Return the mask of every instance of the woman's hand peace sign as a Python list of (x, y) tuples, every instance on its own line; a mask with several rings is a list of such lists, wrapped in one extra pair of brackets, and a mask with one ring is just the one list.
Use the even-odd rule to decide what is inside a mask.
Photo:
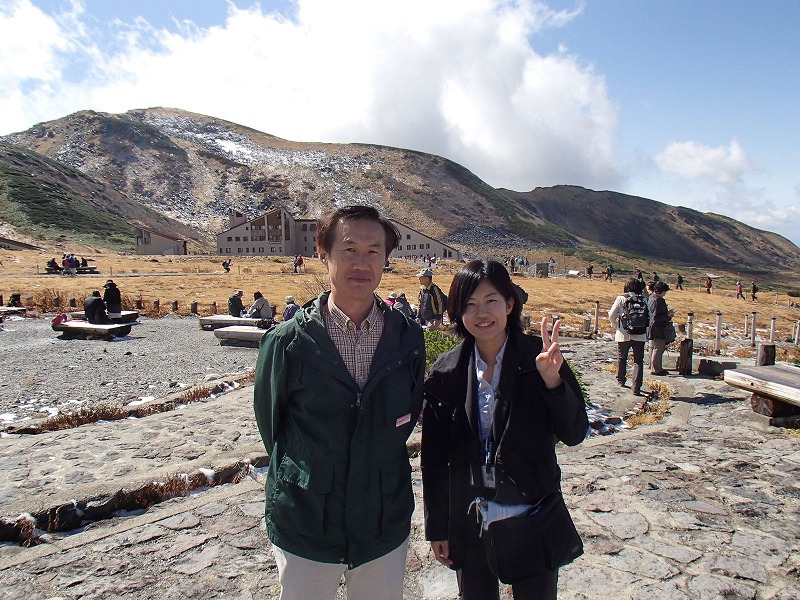
[(552, 334), (548, 334), (547, 325), (547, 318), (543, 317), (541, 323), (541, 336), (543, 344), (542, 352), (536, 358), (536, 367), (543, 379), (546, 387), (549, 389), (554, 389), (561, 385), (562, 381), (559, 372), (564, 360), (558, 342), (558, 335), (560, 327), (560, 320), (556, 320), (553, 326)]

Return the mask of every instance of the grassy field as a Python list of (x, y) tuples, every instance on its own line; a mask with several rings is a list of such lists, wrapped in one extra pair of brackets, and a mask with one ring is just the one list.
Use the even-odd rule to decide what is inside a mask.
[[(226, 313), (228, 296), (238, 289), (244, 290), (246, 304), (257, 290), (282, 311), (285, 295), (293, 295), (300, 304), (307, 301), (324, 288), (327, 280), (323, 265), (315, 259), (305, 259), (306, 273), (294, 274), (290, 257), (234, 257), (231, 272), (225, 274), (218, 256), (145, 257), (90, 251), (83, 254), (102, 274), (70, 277), (43, 274), (46, 260), (54, 255), (60, 261), (60, 254), (31, 251), (0, 250), (0, 291), (6, 302), (11, 293), (21, 293), (24, 304), (34, 313), (64, 311), (72, 297), (81, 309), (83, 300), (94, 289), (101, 290), (106, 279), (113, 278), (122, 292), (125, 308), (134, 308), (136, 300), (140, 298), (145, 313), (152, 317), (172, 313), (172, 302), (178, 301), (178, 314), (189, 315), (191, 302), (197, 302), (199, 314), (212, 314), (215, 301), (217, 312)], [(792, 338), (800, 310), (789, 305), (798, 299), (780, 293), (761, 291), (758, 302), (735, 300), (734, 283), (716, 279), (713, 295), (705, 294), (699, 275), (684, 291), (672, 290), (665, 296), (669, 306), (675, 310), (675, 323), (686, 323), (688, 312), (693, 312), (695, 338), (714, 338), (717, 311), (721, 312), (724, 326), (722, 347), (747, 341), (744, 331), (745, 318), (752, 318), (752, 312), (757, 311), (758, 339), (768, 339), (772, 316), (776, 318), (776, 342)], [(535, 325), (544, 316), (560, 315), (567, 330), (579, 334), (587, 316), (594, 322), (595, 311), (599, 302), (600, 332), (613, 333), (613, 328), (605, 315), (624, 284), (624, 277), (615, 277), (613, 284), (601, 278), (529, 278), (515, 275), (515, 280), (529, 293), (529, 299), (525, 307)], [(419, 285), (414, 273), (422, 266), (392, 260), (394, 272), (385, 274), (377, 292), (384, 298), (392, 291), (405, 292), (411, 302), (415, 303)], [(435, 269), (434, 281), (446, 292), (459, 263), (442, 261)], [(61, 309), (53, 306), (57, 296)], [(161, 307), (153, 309), (157, 299)]]

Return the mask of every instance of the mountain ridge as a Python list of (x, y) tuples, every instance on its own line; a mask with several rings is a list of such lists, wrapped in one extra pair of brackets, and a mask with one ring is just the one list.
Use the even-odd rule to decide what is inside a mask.
[(552, 247), (599, 252), (610, 250), (667, 261), (698, 264), (716, 268), (748, 266), (755, 270), (782, 271), (800, 265), (800, 248), (777, 234), (761, 231), (729, 218), (611, 191), (595, 191), (567, 185), (518, 192), (489, 186), (465, 167), (442, 157), (414, 150), (367, 144), (328, 144), (287, 140), (221, 119), (170, 108), (149, 108), (118, 114), (81, 111), (0, 139), (63, 164), (116, 193), (187, 227), (198, 244), (207, 249), (215, 234), (227, 228), (228, 209), (233, 208), (253, 217), (281, 204), (297, 216), (315, 217), (332, 207), (347, 203), (368, 203), (379, 207), (388, 215), (446, 243), (470, 252), (496, 252)]

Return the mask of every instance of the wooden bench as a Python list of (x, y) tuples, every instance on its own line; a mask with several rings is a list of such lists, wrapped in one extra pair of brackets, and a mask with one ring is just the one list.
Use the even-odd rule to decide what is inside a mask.
[(27, 309), (28, 308), (24, 307), (0, 306), (0, 315), (12, 315), (10, 314), (22, 315), (26, 314)]
[(768, 366), (742, 367), (724, 371), (724, 381), (734, 387), (752, 392), (751, 401), (751, 407), (755, 413), (771, 417), (770, 424), (777, 425), (789, 425), (793, 426), (800, 421), (800, 367), (785, 365), (766, 365)]
[(267, 330), (263, 328), (252, 326), (236, 325), (221, 327), (214, 330), (215, 337), (220, 340), (220, 345), (237, 345), (258, 346), (261, 339)]
[(236, 317), (225, 314), (218, 314), (199, 318), (199, 327), (204, 330), (215, 330), (219, 328), (233, 326), (251, 326), (257, 328), (262, 323), (262, 319), (242, 317)]
[(128, 335), (131, 331), (132, 327), (132, 323), (122, 324), (93, 324), (83, 320), (68, 320), (58, 323), (52, 323), (52, 328), (54, 331), (61, 332), (65, 338), (74, 338), (79, 337), (87, 339), (103, 339), (109, 341), (116, 337), (122, 337)]
[[(76, 267), (76, 274), (101, 274), (96, 266), (87, 266), (85, 267)], [(48, 274), (62, 274), (66, 271), (63, 268), (57, 269), (50, 267), (45, 267), (45, 272)]]
[[(119, 318), (109, 317), (113, 323), (131, 323), (137, 321), (140, 313), (135, 310), (122, 310)], [(84, 320), (86, 319), (84, 311), (75, 311), (68, 313), (71, 320), (72, 319)]]

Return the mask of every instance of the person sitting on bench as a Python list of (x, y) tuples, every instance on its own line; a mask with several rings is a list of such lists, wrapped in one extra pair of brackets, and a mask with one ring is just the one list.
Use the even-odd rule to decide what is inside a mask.
[(58, 265), (55, 258), (50, 258), (46, 264), (46, 270), (52, 270), (57, 272), (61, 272), (63, 269), (62, 267)]
[(85, 316), (88, 322), (94, 324), (108, 324), (111, 322), (106, 311), (106, 305), (104, 301), (101, 297), (99, 290), (93, 291), (91, 296), (87, 297), (84, 302), (84, 308)]

